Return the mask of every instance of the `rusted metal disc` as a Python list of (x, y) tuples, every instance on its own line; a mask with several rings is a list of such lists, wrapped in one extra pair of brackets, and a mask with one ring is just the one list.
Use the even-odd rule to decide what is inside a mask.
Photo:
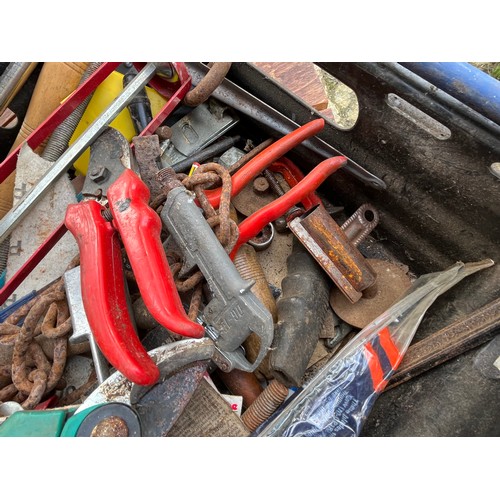
[(407, 274), (408, 269), (402, 266), (386, 261), (378, 259), (366, 259), (377, 275), (376, 283), (363, 292), (363, 296), (356, 303), (352, 304), (337, 287), (333, 288), (330, 294), (330, 304), (335, 313), (345, 322), (355, 327), (362, 329), (397, 301), (411, 285), (411, 281)]
[(256, 194), (253, 188), (253, 183), (249, 182), (237, 196), (233, 197), (231, 201), (238, 212), (247, 217), (251, 215), (258, 210), (276, 199), (276, 194), (275, 196), (271, 190), (257, 194)]

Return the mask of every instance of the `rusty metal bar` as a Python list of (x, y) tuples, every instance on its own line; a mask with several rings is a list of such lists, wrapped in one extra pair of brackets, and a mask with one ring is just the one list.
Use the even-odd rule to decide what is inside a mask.
[(399, 368), (391, 378), (385, 390), (393, 388), (447, 361), (487, 342), (500, 332), (500, 297), (464, 318), (432, 334), (408, 348)]
[(354, 303), (360, 299), (363, 291), (374, 283), (376, 279), (376, 274), (363, 256), (351, 242), (342, 230), (329, 214), (323, 206), (319, 206), (310, 212), (289, 222), (289, 228), (314, 257), (349, 300)]

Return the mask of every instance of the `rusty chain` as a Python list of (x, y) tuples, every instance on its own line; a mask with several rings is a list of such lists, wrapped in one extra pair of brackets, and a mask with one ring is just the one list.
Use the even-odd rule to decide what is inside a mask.
[[(4, 378), (11, 379), (11, 383), (0, 389), (0, 401), (15, 401), (20, 403), (24, 409), (33, 409), (41, 402), (43, 398), (61, 385), (61, 381), (68, 357), (68, 339), (72, 329), (71, 319), (64, 286), (64, 278), (62, 277), (31, 300), (13, 313), (0, 325), (0, 345), (13, 346), (11, 365), (0, 366), (0, 373)], [(39, 341), (40, 337), (50, 339), (51, 347), (50, 352), (51, 362)], [(79, 264), (79, 255), (70, 262), (67, 271)], [(22, 326), (17, 325), (22, 320)]]

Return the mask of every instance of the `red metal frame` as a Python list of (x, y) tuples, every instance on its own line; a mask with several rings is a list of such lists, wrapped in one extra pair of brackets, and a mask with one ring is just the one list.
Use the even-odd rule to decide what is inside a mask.
[[(27, 143), (33, 149), (39, 146), (70, 113), (108, 77), (121, 63), (104, 63), (83, 83), (22, 143), (13, 151), (8, 156), (0, 165), (0, 184), (15, 170), (19, 152), (23, 144)], [(149, 85), (169, 100), (143, 131), (140, 136), (151, 135), (156, 129), (180, 103), (191, 87), (191, 78), (184, 63), (172, 63), (179, 77), (177, 82), (166, 82), (155, 76), (151, 81)], [(0, 306), (4, 303), (9, 297), (63, 236), (68, 228), (62, 222), (30, 257), (0, 291)], [(135, 66), (142, 69), (145, 63), (134, 63)]]

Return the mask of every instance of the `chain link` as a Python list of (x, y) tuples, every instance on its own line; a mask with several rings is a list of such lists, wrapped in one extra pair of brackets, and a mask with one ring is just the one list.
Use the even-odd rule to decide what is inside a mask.
[[(72, 324), (64, 286), (64, 276), (48, 287), (27, 303), (10, 315), (0, 326), (0, 344), (6, 346), (13, 346), (11, 365), (2, 366), (1, 373), (12, 381), (0, 390), (0, 401), (17, 401), (27, 410), (35, 408), (42, 400), (46, 396), (59, 386), (65, 369), (68, 356), (68, 338), (72, 331)], [(41, 336), (52, 340), (51, 362), (37, 340)], [(74, 268), (79, 264), (79, 255), (70, 262), (67, 270)], [(18, 325), (22, 320), (22, 326)]]

